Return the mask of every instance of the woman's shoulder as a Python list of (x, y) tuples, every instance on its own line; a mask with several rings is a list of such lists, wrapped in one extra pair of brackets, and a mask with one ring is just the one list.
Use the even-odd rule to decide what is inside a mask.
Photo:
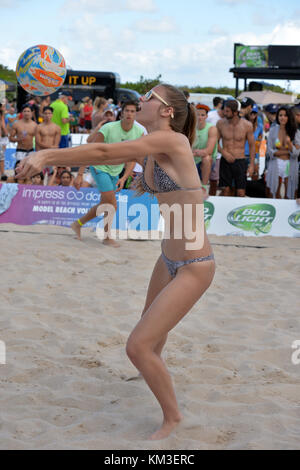
[(276, 138), (278, 136), (278, 132), (280, 127), (277, 123), (272, 125), (271, 126), (269, 132), (269, 136), (268, 136), (269, 138), (274, 137)]
[(180, 143), (185, 144), (183, 143), (187, 143), (189, 144), (188, 138), (183, 134), (181, 132), (177, 132), (172, 130), (156, 130), (158, 131), (154, 131), (147, 135), (151, 136), (150, 135), (158, 139), (165, 139), (170, 142)]

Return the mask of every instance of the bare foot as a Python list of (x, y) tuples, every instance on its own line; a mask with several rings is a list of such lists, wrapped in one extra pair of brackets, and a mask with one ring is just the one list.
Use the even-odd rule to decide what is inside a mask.
[(160, 429), (150, 436), (150, 440), (160, 440), (168, 437), (174, 429), (178, 426), (182, 419), (181, 415), (177, 420), (171, 421), (164, 421)]
[(120, 247), (120, 243), (119, 245), (114, 239), (107, 238), (103, 240), (103, 244), (106, 245), (116, 248)]
[(71, 229), (75, 232), (77, 240), (81, 240), (81, 227), (78, 222), (79, 221), (75, 221), (70, 225)]

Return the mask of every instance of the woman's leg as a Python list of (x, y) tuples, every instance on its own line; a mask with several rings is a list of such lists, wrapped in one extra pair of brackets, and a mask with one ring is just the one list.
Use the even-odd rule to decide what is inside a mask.
[(207, 289), (212, 281), (215, 269), (214, 261), (207, 261), (186, 265), (179, 269), (176, 277), (170, 282), (165, 287), (157, 296), (145, 313), (129, 337), (127, 344), (127, 355), (142, 374), (145, 380), (156, 397), (163, 411), (163, 423), (161, 427), (151, 438), (156, 439), (161, 439), (168, 436), (177, 425), (181, 419), (174, 390), (170, 376), (161, 358), (155, 351), (159, 343), (176, 324), (181, 320)]
[(210, 182), (209, 195), (214, 196), (216, 195), (217, 189), (217, 185), (218, 181), (214, 180), (210, 180)]
[(208, 185), (209, 181), (209, 177), (211, 169), (212, 163), (212, 157), (210, 156), (205, 156), (207, 157), (202, 157), (201, 166), (202, 182), (204, 185)]
[(278, 185), (275, 197), (277, 199), (281, 199), (281, 189), (282, 179), (280, 176), (278, 179)]
[(284, 199), (288, 199), (287, 195), (288, 181), (288, 177), (287, 177), (285, 178), (284, 179)]
[[(151, 305), (154, 300), (158, 295), (173, 279), (169, 272), (165, 263), (161, 255), (160, 255), (154, 267), (151, 278), (149, 284), (147, 294), (143, 311), (141, 316), (143, 316)], [(160, 356), (165, 343), (167, 339), (167, 333), (160, 340), (157, 345), (154, 349), (157, 355)]]
[[(101, 206), (104, 208), (102, 212), (105, 212), (105, 206), (109, 203), (115, 212), (117, 208), (117, 203), (114, 191), (101, 192), (101, 202), (90, 209), (85, 215), (80, 218), (80, 225), (77, 220), (72, 223), (71, 227), (76, 234), (78, 239), (81, 239), (81, 227), (88, 222), (96, 217), (97, 213), (100, 214)], [(106, 233), (108, 230), (107, 225), (104, 229)]]

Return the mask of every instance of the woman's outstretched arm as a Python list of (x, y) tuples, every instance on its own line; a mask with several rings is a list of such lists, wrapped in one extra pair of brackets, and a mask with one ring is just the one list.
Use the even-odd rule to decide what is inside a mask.
[(172, 155), (174, 152), (178, 153), (178, 147), (189, 142), (184, 135), (170, 131), (158, 131), (133, 141), (127, 141), (119, 143), (108, 144), (104, 143), (93, 143), (80, 146), (74, 148), (58, 149), (49, 149), (38, 152), (28, 157), (21, 162), (18, 173), (18, 178), (30, 177), (35, 174), (39, 173), (46, 166), (79, 166), (109, 164), (117, 164), (135, 161), (142, 163), (143, 158), (149, 154), (164, 153)]

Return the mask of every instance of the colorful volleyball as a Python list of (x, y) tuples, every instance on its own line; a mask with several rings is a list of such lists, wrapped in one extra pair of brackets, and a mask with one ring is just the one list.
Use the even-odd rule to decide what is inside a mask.
[(52, 47), (45, 45), (37, 45), (29, 48), (20, 55), (16, 68), (16, 73), (19, 84), (30, 94), (40, 96), (50, 95), (56, 91), (63, 85), (66, 75), (66, 67), (64, 58), (59, 51)]

